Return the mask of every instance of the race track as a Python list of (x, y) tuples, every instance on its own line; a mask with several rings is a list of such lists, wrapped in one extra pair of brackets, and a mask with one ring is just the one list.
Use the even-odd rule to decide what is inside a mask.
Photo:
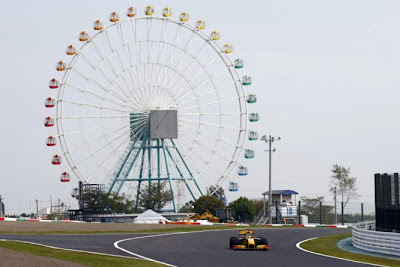
[[(173, 234), (108, 234), (86, 235), (18, 235), (0, 234), (0, 239), (27, 241), (56, 247), (127, 256), (138, 255), (176, 266), (310, 266), (310, 265), (327, 267), (334, 266), (366, 266), (366, 264), (355, 263), (306, 253), (296, 248), (296, 244), (303, 240), (314, 237), (333, 234), (351, 232), (347, 229), (294, 228), (269, 228), (265, 229), (255, 229), (257, 236), (262, 236), (268, 239), (270, 247), (270, 251), (234, 251), (229, 248), (229, 237), (237, 234), (237, 230), (210, 231)], [(121, 248), (134, 254), (129, 254), (115, 247), (114, 242)]]

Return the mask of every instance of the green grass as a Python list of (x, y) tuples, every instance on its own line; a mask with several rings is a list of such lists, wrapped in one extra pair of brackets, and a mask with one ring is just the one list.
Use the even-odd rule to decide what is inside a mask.
[(332, 235), (321, 237), (302, 243), (301, 247), (307, 250), (327, 255), (358, 261), (377, 264), (388, 266), (400, 266), (400, 261), (396, 260), (360, 254), (352, 253), (344, 251), (337, 247), (337, 243), (341, 240), (346, 238), (351, 237), (351, 233), (347, 233), (345, 234), (340, 234)]
[(135, 233), (160, 233), (183, 232), (189, 232), (209, 230), (231, 229), (248, 228), (260, 228), (258, 227), (251, 226), (245, 227), (232, 226), (216, 225), (211, 225), (209, 226), (205, 226), (183, 227), (179, 227), (179, 226), (171, 228), (159, 228), (143, 230), (126, 231), (122, 230), (102, 231), (13, 231), (15, 232), (9, 231), (0, 231), (0, 234), (33, 234), (37, 235), (58, 234), (113, 234), (111, 233), (117, 234), (122, 233), (120, 234)]
[(147, 267), (166, 266), (161, 264), (149, 261), (142, 260), (138, 259), (133, 259), (118, 257), (109, 256), (80, 252), (76, 252), (58, 249), (54, 249), (42, 246), (18, 242), (10, 241), (0, 241), (0, 247), (20, 252), (32, 254), (34, 255), (48, 257), (67, 261), (89, 266), (97, 266), (101, 267), (106, 266), (140, 266)]

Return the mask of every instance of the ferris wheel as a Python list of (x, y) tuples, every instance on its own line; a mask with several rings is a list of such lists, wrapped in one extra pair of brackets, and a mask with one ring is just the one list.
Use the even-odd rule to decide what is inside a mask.
[(50, 134), (45, 143), (55, 151), (50, 163), (60, 166), (60, 178), (62, 182), (77, 181), (107, 185), (108, 191), (123, 192), (138, 199), (141, 188), (162, 182), (174, 195), (170, 210), (177, 212), (179, 208), (179, 198), (183, 198), (183, 202), (195, 200), (201, 195), (210, 194), (222, 187), (234, 191), (238, 190), (238, 177), (247, 175), (248, 171), (245, 161), (254, 157), (254, 151), (248, 145), (259, 137), (252, 124), (259, 120), (259, 114), (252, 109), (258, 98), (251, 90), (252, 77), (241, 73), (245, 62), (239, 58), (230, 59), (234, 46), (230, 43), (220, 43), (221, 34), (218, 30), (205, 31), (207, 22), (198, 19), (193, 25), (189, 23), (189, 13), (183, 11), (175, 20), (169, 7), (162, 9), (161, 16), (157, 16), (153, 6), (149, 5), (144, 8), (144, 16), (138, 16), (135, 7), (128, 7), (124, 19), (115, 11), (109, 15), (109, 24), (97, 19), (93, 24), (93, 31), (81, 31), (78, 35), (79, 45), (69, 44), (66, 49), (66, 59), (57, 62), (55, 76), (49, 81), (50, 95), (44, 102), (50, 113), (44, 120), (44, 126), (49, 128)]

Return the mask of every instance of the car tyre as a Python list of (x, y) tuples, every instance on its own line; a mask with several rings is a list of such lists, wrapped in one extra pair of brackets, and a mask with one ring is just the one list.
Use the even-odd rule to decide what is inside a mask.
[(261, 245), (268, 245), (268, 242), (266, 238), (261, 237)]
[(239, 243), (239, 239), (236, 237), (231, 237), (230, 240), (230, 248), (232, 249), (234, 245), (238, 245)]

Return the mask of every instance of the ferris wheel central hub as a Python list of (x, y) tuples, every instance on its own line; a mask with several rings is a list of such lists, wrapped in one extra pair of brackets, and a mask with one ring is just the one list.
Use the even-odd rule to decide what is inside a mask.
[(130, 139), (131, 141), (148, 139), (152, 140), (161, 139), (178, 139), (178, 115), (177, 110), (158, 110), (150, 110), (149, 113), (130, 113)]
[(151, 110), (149, 115), (150, 131), (150, 139), (177, 139), (178, 137), (177, 110)]

